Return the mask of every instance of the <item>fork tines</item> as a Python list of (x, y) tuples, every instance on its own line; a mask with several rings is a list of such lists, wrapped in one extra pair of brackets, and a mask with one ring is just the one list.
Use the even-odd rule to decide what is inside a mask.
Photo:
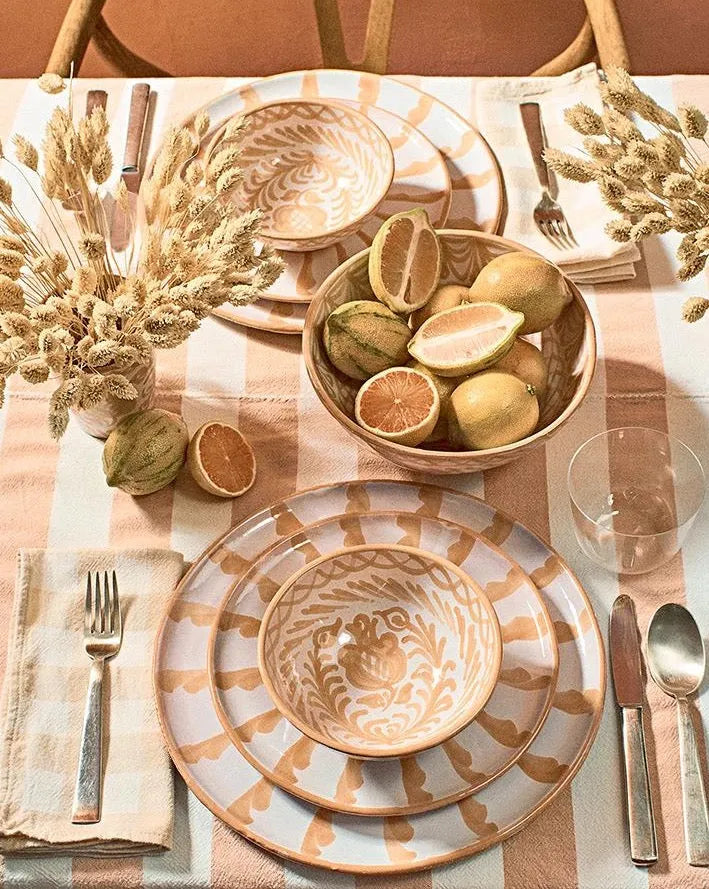
[(534, 211), (534, 220), (540, 232), (559, 249), (567, 249), (578, 246), (576, 240), (565, 216), (559, 205), (545, 191)]
[(96, 571), (92, 577), (92, 572), (88, 572), (85, 605), (85, 632), (89, 635), (102, 635), (121, 634), (121, 614), (118, 594), (116, 574), (113, 570), (110, 586), (107, 570), (103, 572), (103, 582), (102, 586), (100, 572)]

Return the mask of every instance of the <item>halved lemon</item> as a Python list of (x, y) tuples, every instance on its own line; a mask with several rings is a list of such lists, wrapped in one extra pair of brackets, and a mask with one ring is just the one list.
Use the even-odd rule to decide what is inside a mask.
[(256, 462), (254, 453), (249, 443), (237, 429), (227, 424), (219, 422), (209, 422), (199, 428), (190, 442), (187, 460), (189, 469), (194, 479), (199, 486), (210, 493), (225, 498), (232, 498), (242, 495), (252, 487), (256, 476)]
[(382, 225), (373, 241), (369, 255), (369, 277), (371, 286), (377, 298), (395, 312), (408, 314), (421, 307), (427, 302), (437, 287), (441, 268), (440, 246), (425, 209), (416, 208), (392, 216)]
[(415, 446), (425, 440), (435, 427), (440, 414), (440, 397), (431, 377), (411, 368), (395, 367), (380, 372), (364, 383), (358, 392), (355, 403), (355, 416), (358, 423), (366, 430), (386, 440), (404, 445)]
[(408, 346), (409, 353), (418, 361), (442, 376), (459, 376), (487, 368), (502, 358), (513, 346), (517, 332), (524, 322), (524, 315), (494, 303), (477, 303), (461, 305), (444, 311), (433, 316), (420, 327)]

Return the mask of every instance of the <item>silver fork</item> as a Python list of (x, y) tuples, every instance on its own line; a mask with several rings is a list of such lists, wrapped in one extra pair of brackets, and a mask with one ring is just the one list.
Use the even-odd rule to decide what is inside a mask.
[(71, 821), (75, 823), (95, 823), (100, 821), (102, 773), (102, 693), (105, 662), (119, 653), (122, 640), (122, 622), (116, 575), (114, 570), (109, 590), (108, 572), (103, 573), (102, 589), (98, 571), (92, 580), (92, 573), (88, 573), (84, 614), (84, 647), (92, 661), (86, 702)]
[(549, 171), (542, 154), (546, 145), (542, 124), (539, 103), (525, 102), (520, 105), (522, 119), (527, 139), (539, 182), (542, 189), (542, 196), (533, 213), (534, 222), (541, 233), (555, 246), (560, 249), (568, 249), (577, 245), (562, 209), (558, 203), (552, 198)]

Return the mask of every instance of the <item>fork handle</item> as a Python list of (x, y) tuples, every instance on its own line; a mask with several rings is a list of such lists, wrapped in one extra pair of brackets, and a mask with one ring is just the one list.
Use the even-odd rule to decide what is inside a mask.
[(522, 121), (539, 182), (542, 188), (548, 191), (550, 190), (549, 172), (543, 157), (543, 151), (546, 146), (546, 142), (544, 137), (539, 103), (525, 102), (520, 105)]
[(92, 659), (84, 717), (71, 821), (75, 823), (95, 823), (100, 821), (102, 754), (102, 695), (104, 668), (104, 660), (100, 658)]

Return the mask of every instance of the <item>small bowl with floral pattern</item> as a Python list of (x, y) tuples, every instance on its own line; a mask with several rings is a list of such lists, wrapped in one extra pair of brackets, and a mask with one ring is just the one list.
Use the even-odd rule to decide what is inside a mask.
[(409, 756), (444, 742), (465, 728), (483, 709), (495, 686), (501, 665), (502, 641), (496, 614), (481, 588), (451, 561), (411, 547), (385, 544), (368, 544), (344, 549), (313, 561), (290, 578), (273, 597), (262, 620), (258, 641), (259, 668), (265, 685), (279, 711), (301, 731), (315, 741), (354, 757), (373, 759)]
[(260, 237), (274, 247), (289, 251), (307, 251), (319, 249), (337, 242), (358, 230), (369, 216), (374, 213), (390, 188), (394, 174), (393, 150), (385, 134), (364, 114), (347, 106), (320, 100), (292, 100), (270, 103), (247, 113), (240, 148), (240, 165), (245, 176), (238, 196), (243, 209), (261, 209)]

